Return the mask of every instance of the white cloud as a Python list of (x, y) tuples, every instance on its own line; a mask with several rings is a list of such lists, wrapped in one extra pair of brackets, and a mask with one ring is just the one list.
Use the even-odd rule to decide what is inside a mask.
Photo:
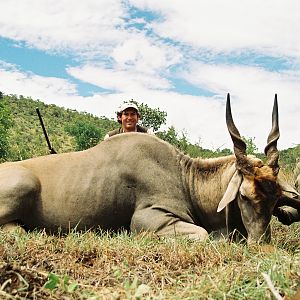
[[(230, 0), (191, 0), (185, 1), (173, 0), (171, 6), (169, 1), (163, 0), (130, 0), (129, 3), (139, 9), (151, 11), (161, 14), (163, 18), (147, 23), (147, 29), (152, 28), (159, 38), (168, 38), (201, 49), (205, 48), (218, 52), (232, 52), (250, 49), (266, 54), (279, 56), (284, 55), (300, 58), (300, 42), (298, 35), (300, 28), (299, 14), (300, 4), (297, 0), (276, 1), (272, 0), (261, 1), (257, 0), (248, 1)], [(133, 28), (126, 28), (127, 25), (136, 23), (143, 24), (143, 18), (131, 18), (126, 3), (119, 0), (89, 0), (82, 2), (67, 0), (56, 1), (52, 0), (27, 0), (21, 1), (11, 0), (9, 1), (0, 1), (0, 11), (4, 12), (0, 19), (0, 35), (18, 41), (24, 41), (37, 48), (55, 51), (70, 49), (95, 55), (103, 53), (110, 54), (113, 48), (133, 38), (139, 38), (147, 33)], [(127, 24), (125, 18), (130, 18)]]
[(75, 85), (64, 79), (52, 77), (45, 77), (36, 75), (32, 73), (21, 72), (16, 66), (0, 61), (0, 91), (1, 91), (8, 95), (11, 94), (22, 95), (25, 97), (30, 97), (33, 99), (39, 99), (47, 104), (55, 104), (61, 107), (75, 109), (82, 112), (85, 111), (100, 116), (104, 116), (113, 118), (115, 117), (114, 113), (117, 107), (121, 102), (118, 94), (88, 97), (83, 97), (78, 95), (76, 85)]
[(72, 96), (77, 95), (76, 85), (72, 84), (66, 80), (58, 78), (52, 77), (46, 77), (40, 76), (30, 73), (25, 73), (18, 70), (16, 66), (2, 62), (0, 64), (0, 90), (5, 91), (6, 94), (17, 94), (26, 96), (37, 97), (42, 99), (44, 97), (49, 98), (49, 94), (50, 95), (54, 96), (62, 94), (66, 96)]
[(170, 88), (170, 84), (167, 79), (162, 78), (158, 75), (150, 75), (143, 73), (135, 71), (130, 71), (111, 69), (107, 69), (103, 67), (99, 66), (85, 65), (86, 66), (68, 68), (67, 70), (70, 75), (83, 81), (91, 83), (98, 86), (102, 88), (108, 89), (120, 92), (137, 92), (142, 91), (146, 89), (165, 89)]
[(11, 0), (9, 1), (0, 1), (0, 11), (3, 12), (0, 19), (0, 35), (18, 41), (24, 41), (28, 44), (40, 49), (58, 51), (64, 49), (76, 49), (95, 52), (102, 51), (104, 47), (108, 46), (110, 47), (118, 43), (118, 41), (123, 40), (127, 34), (122, 28), (124, 22), (122, 18), (126, 15), (126, 11), (119, 0), (88, 0), (81, 2), (80, 1), (64, 0), (59, 1), (51, 0), (37, 1), (39, 0), (25, 0), (23, 1)]
[(172, 65), (180, 62), (181, 54), (174, 49), (165, 45), (158, 41), (153, 41), (144, 37), (145, 36), (140, 35), (133, 38), (126, 40), (118, 46), (113, 50), (112, 57), (115, 61), (118, 68), (126, 69), (130, 69), (134, 68), (137, 72), (150, 73), (158, 72)]
[(264, 1), (256, 0), (249, 1), (229, 0), (225, 1), (221, 0), (191, 0), (185, 1), (177, 0), (173, 0), (171, 6), (169, 1), (163, 0), (130, 0), (130, 3), (142, 9), (155, 11), (163, 16), (162, 20), (153, 22), (152, 27), (158, 35), (192, 45), (198, 48), (207, 48), (219, 52), (227, 51), (225, 52), (239, 51), (245, 49), (252, 49), (266, 54), (282, 56), (283, 55), (300, 57), (300, 40), (298, 36), (300, 29), (299, 13), (300, 9), (300, 2), (296, 0), (278, 1), (268, 0)]

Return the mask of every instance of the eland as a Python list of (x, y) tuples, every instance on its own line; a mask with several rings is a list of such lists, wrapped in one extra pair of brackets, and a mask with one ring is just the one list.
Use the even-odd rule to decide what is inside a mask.
[(191, 239), (204, 240), (211, 233), (227, 234), (237, 232), (251, 242), (258, 242), (262, 239), (270, 239), (270, 221), (277, 202), (286, 190), (295, 193), (294, 189), (277, 177), (279, 169), (277, 143), (279, 136), (277, 98), (274, 102), (272, 121), (272, 127), (265, 150), (267, 161), (266, 165), (256, 157), (246, 155), (246, 144), (242, 139), (232, 119), (229, 93), (226, 105), (226, 122), (234, 147), (234, 155), (208, 159), (190, 158), (156, 136), (138, 133), (129, 133), (114, 136), (87, 150), (76, 152), (48, 155), (16, 162), (7, 162), (0, 165), (0, 224), (4, 229), (22, 225), (27, 231), (37, 228), (44, 229), (49, 232), (68, 231), (72, 228), (79, 230), (96, 229), (110, 230), (114, 231), (123, 229), (135, 232), (153, 232), (160, 236), (183, 236)]

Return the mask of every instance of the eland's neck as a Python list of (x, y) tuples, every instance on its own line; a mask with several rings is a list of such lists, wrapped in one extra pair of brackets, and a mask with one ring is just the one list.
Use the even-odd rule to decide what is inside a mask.
[[(235, 162), (236, 160), (234, 155), (227, 156), (216, 158), (205, 159), (199, 158), (193, 158), (183, 155), (181, 158), (180, 163), (182, 167), (182, 171), (183, 181), (190, 196), (190, 199), (195, 210), (195, 214), (198, 215), (199, 222), (204, 225), (214, 228), (220, 226), (220, 219), (223, 223), (223, 219), (217, 216), (217, 208), (220, 201), (235, 170)], [(205, 215), (205, 219), (201, 217)]]

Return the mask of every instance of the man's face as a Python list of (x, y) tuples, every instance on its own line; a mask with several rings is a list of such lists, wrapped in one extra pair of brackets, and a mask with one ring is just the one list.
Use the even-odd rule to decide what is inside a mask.
[(134, 131), (136, 130), (136, 126), (139, 119), (138, 113), (137, 113), (136, 109), (132, 108), (128, 108), (122, 112), (121, 119), (122, 127), (125, 133), (126, 132)]

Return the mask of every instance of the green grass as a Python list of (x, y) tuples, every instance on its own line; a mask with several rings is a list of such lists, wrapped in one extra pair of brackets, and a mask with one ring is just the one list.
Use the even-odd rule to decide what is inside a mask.
[(13, 299), (275, 299), (263, 275), (265, 272), (282, 297), (289, 299), (300, 290), (300, 227), (297, 223), (289, 227), (280, 224), (272, 219), (273, 233), (272, 243), (268, 245), (246, 245), (242, 243), (230, 243), (226, 240), (199, 242), (194, 242), (183, 239), (161, 239), (154, 235), (149, 234), (131, 235), (126, 233), (114, 234), (89, 232), (83, 233), (74, 232), (61, 236), (52, 236), (38, 231), (25, 234), (0, 232), (0, 298)]

